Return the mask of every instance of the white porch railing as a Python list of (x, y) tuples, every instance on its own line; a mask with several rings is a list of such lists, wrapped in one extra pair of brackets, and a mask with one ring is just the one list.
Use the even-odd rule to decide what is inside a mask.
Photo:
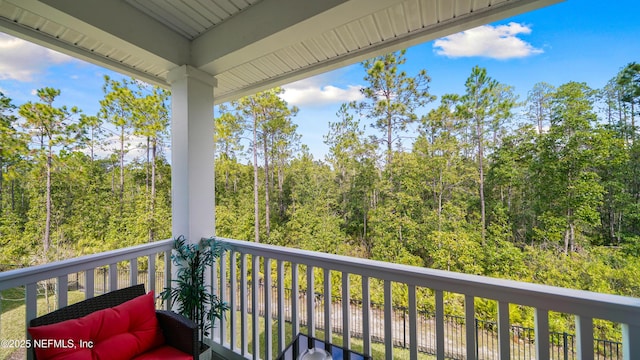
[[(305, 324), (309, 336), (316, 336), (316, 328), (323, 328), (325, 342), (332, 342), (332, 322), (340, 321), (343, 337), (341, 346), (351, 349), (354, 335), (354, 321), (359, 321), (357, 337), (362, 338), (363, 352), (372, 356), (372, 337), (383, 342), (385, 359), (393, 359), (394, 310), (392, 306), (395, 284), (403, 284), (408, 291), (408, 349), (410, 359), (418, 359), (418, 338), (425, 330), (418, 327), (417, 287), (432, 289), (435, 303), (435, 327), (436, 359), (448, 358), (446, 348), (451, 346), (445, 339), (445, 292), (464, 295), (464, 345), (467, 359), (491, 358), (496, 359), (521, 358), (519, 354), (512, 353), (510, 331), (509, 304), (515, 304), (534, 308), (535, 320), (535, 360), (549, 360), (552, 345), (549, 339), (549, 311), (575, 315), (576, 359), (593, 360), (599, 355), (594, 349), (594, 319), (602, 319), (621, 324), (623, 341), (623, 359), (628, 360), (640, 360), (640, 299), (575, 290), (422, 268), (227, 239), (218, 239), (227, 245), (228, 249), (217, 264), (213, 276), (217, 294), (234, 309), (216, 327), (214, 348), (228, 358), (273, 358), (285, 348), (287, 337), (285, 331), (291, 331), (290, 338), (301, 331), (301, 324)], [(498, 348), (493, 357), (479, 353), (474, 303), (476, 298), (497, 300)], [(367, 305), (371, 303), (371, 285), (374, 281), (383, 283), (384, 302), (382, 315), (375, 315)], [(299, 279), (306, 279), (306, 289), (321, 289), (321, 299), (332, 299), (336, 295), (342, 298), (341, 306), (333, 306), (332, 301), (317, 301), (317, 296), (306, 296)], [(354, 314), (354, 289), (358, 290), (357, 299), (363, 301), (358, 314)], [(384, 322), (384, 334), (373, 333), (375, 322)], [(333, 288), (331, 279), (340, 279), (341, 284)], [(291, 288), (291, 296), (285, 297), (285, 288)], [(331, 293), (335, 288), (339, 288), (339, 294)], [(321, 279), (315, 279), (318, 273), (323, 275)], [(272, 273), (278, 274), (273, 282)], [(291, 322), (290, 330), (284, 325)], [(278, 289), (273, 294), (271, 287)]]
[[(603, 319), (622, 324), (623, 358), (627, 360), (640, 359), (640, 299), (573, 290), (387, 263), (220, 238), (228, 248), (212, 273), (215, 290), (234, 310), (216, 327), (214, 348), (226, 358), (255, 358), (273, 358), (286, 346), (287, 332), (290, 338), (304, 329), (312, 337), (318, 328), (323, 328), (325, 341), (333, 341), (332, 330), (338, 327), (343, 335), (342, 346), (352, 350), (355, 337), (362, 338), (362, 352), (373, 354), (372, 344), (376, 339), (383, 342), (385, 359), (394, 358), (393, 335), (396, 320), (392, 303), (397, 293), (393, 289), (402, 284), (409, 294), (406, 321), (409, 329), (406, 342), (410, 359), (418, 359), (420, 339), (425, 330), (419, 325), (417, 289), (427, 288), (432, 290), (435, 307), (433, 334), (437, 359), (444, 359), (450, 346), (445, 333), (445, 292), (461, 294), (465, 300), (464, 338), (461, 346), (465, 347), (467, 359), (491, 358), (498, 359), (522, 358), (510, 348), (509, 303), (535, 308), (535, 359), (550, 360), (549, 311), (573, 314), (576, 320), (577, 358), (585, 360), (595, 359), (593, 319)], [(103, 286), (103, 291), (124, 287), (138, 282), (138, 258), (147, 258), (150, 277), (155, 277), (156, 259), (160, 253), (168, 260), (173, 242), (167, 240), (23, 269), (0, 272), (0, 290), (24, 286), (26, 302), (25, 324), (38, 313), (37, 305), (38, 283), (52, 278), (59, 289), (67, 286), (70, 274), (83, 273), (85, 297), (93, 297), (96, 291), (95, 269), (106, 266), (108, 270), (108, 285)], [(476, 297), (497, 300), (498, 350), (493, 356), (484, 355), (477, 351), (480, 340), (475, 325), (474, 304)], [(367, 304), (371, 303), (372, 285), (381, 282), (384, 296), (382, 313), (374, 313)], [(117, 274), (118, 262), (129, 262), (130, 280), (119, 284)], [(55, 291), (57, 308), (67, 304), (67, 291)], [(170, 281), (170, 267), (166, 261), (163, 284), (168, 285)], [(158, 290), (153, 279), (149, 279), (147, 290)], [(319, 296), (306, 296), (306, 289), (315, 289)], [(339, 306), (328, 300), (335, 296), (342, 298)], [(381, 333), (375, 330), (380, 322), (384, 324)], [(291, 289), (291, 296), (285, 297), (285, 289)], [(363, 306), (352, 306), (361, 299)], [(337, 279), (339, 283), (334, 287), (331, 282)], [(267, 274), (277, 274), (274, 280)]]
[[(37, 303), (39, 286), (42, 287), (42, 282), (52, 280), (48, 285), (56, 289), (65, 289), (61, 291), (54, 291), (56, 308), (65, 307), (68, 302), (68, 287), (71, 274), (80, 274), (83, 279), (81, 287), (85, 298), (91, 298), (97, 293), (114, 290), (139, 283), (138, 258), (146, 259), (149, 277), (143, 281), (147, 291), (154, 290), (158, 293), (163, 289), (156, 289), (156, 260), (161, 253), (165, 259), (169, 259), (174, 240), (165, 240), (157, 242), (90, 255), (26, 268), (0, 272), (0, 291), (19, 287), (24, 289), (24, 297), (26, 305), (25, 330), (28, 323), (39, 314)], [(119, 262), (128, 262), (128, 270), (129, 279), (124, 281), (118, 277), (118, 266)], [(165, 261), (162, 283), (164, 287), (170, 285), (170, 275), (171, 269), (169, 261)], [(96, 284), (96, 277), (97, 269), (105, 267), (104, 279), (108, 283)], [(4, 336), (0, 329), (0, 339), (9, 340), (5, 334)], [(0, 308), (0, 324), (2, 324), (2, 313)]]

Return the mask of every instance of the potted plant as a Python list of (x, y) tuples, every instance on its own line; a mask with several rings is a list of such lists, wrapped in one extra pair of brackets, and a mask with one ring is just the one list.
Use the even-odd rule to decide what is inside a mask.
[(203, 342), (205, 337), (209, 335), (209, 331), (215, 326), (216, 319), (220, 319), (229, 308), (227, 304), (221, 301), (212, 291), (211, 286), (205, 284), (205, 271), (212, 266), (223, 250), (223, 245), (213, 238), (202, 238), (198, 244), (187, 244), (183, 235), (174, 240), (174, 250), (171, 257), (173, 263), (177, 268), (176, 279), (172, 280), (173, 284), (172, 288), (166, 288), (160, 293), (163, 302), (170, 299), (172, 309), (193, 321), (198, 325), (199, 330), (200, 350), (202, 354), (210, 347)]

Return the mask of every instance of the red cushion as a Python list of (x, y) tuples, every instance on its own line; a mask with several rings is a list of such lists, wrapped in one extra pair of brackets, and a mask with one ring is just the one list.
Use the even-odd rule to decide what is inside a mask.
[(163, 359), (178, 360), (193, 360), (193, 356), (185, 353), (177, 349), (167, 345), (165, 345), (157, 348), (144, 353), (134, 358), (134, 360), (159, 360)]
[[(36, 357), (40, 360), (57, 359), (127, 360), (148, 350), (161, 345), (165, 342), (155, 314), (153, 291), (114, 307), (98, 311), (81, 318), (43, 326), (29, 328), (29, 332), (35, 342), (47, 340), (45, 347), (35, 347)], [(91, 344), (91, 346), (82, 346), (82, 344)]]

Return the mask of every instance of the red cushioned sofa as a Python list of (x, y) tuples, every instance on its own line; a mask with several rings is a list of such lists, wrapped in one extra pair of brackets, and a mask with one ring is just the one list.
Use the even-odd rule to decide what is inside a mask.
[(169, 311), (156, 310), (153, 292), (145, 294), (144, 285), (138, 285), (118, 290), (73, 304), (32, 320), (28, 330), (33, 344), (34, 358), (39, 360), (78, 359), (107, 360), (148, 360), (153, 359), (194, 360), (198, 358), (198, 341), (196, 324), (183, 316)]

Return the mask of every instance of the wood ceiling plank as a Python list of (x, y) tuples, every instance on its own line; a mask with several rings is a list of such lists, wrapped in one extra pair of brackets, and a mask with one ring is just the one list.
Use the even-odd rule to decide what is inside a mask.
[(306, 41), (298, 44), (293, 45), (293, 49), (305, 59), (303, 60), (307, 63), (314, 63), (318, 61), (313, 54), (312, 55), (311, 48), (307, 45), (311, 42)]
[(491, 2), (491, 0), (474, 0), (472, 6), (472, 10), (475, 11), (483, 9), (489, 6)]
[(371, 43), (369, 38), (364, 30), (360, 21), (357, 21), (346, 25), (347, 29), (348, 29), (349, 33), (356, 43), (357, 48), (363, 48), (370, 45)]
[(333, 56), (344, 54), (348, 52), (347, 48), (344, 45), (340, 39), (337, 35), (335, 31), (332, 30), (324, 34), (323, 36), (326, 40), (333, 51)]
[(396, 34), (393, 29), (391, 23), (391, 19), (389, 15), (388, 11), (376, 12), (373, 17), (374, 17), (376, 25), (378, 32), (381, 36), (382, 40), (393, 38)]
[(438, 23), (438, 4), (439, 0), (421, 0), (420, 3), (421, 15), (422, 23), (423, 27), (427, 27)]
[(407, 30), (410, 31), (415, 31), (423, 27), (421, 16), (421, 12), (419, 0), (411, 0), (403, 3), (403, 10), (406, 18)]
[(205, 9), (196, 1), (177, 1), (173, 0), (168, 2), (174, 7), (181, 13), (186, 17), (185, 21), (189, 21), (190, 26), (195, 29), (199, 29), (199, 33), (211, 27), (214, 23), (209, 18), (205, 16)]
[(449, 20), (453, 18), (454, 16), (454, 5), (455, 5), (454, 1), (450, 0), (438, 0), (438, 22), (441, 22)]
[(470, 0), (455, 0), (454, 18), (455, 17), (457, 17), (465, 15), (471, 12), (472, 6), (472, 1)]
[(348, 52), (356, 50), (359, 48), (358, 42), (357, 42), (352, 33), (352, 32), (348, 26), (342, 26), (336, 29), (336, 33), (342, 44), (344, 45)]
[(333, 50), (326, 38), (323, 36), (315, 36), (313, 39), (317, 44), (320, 50), (320, 52), (316, 54), (316, 56), (320, 61), (331, 58), (332, 57), (336, 55), (335, 50)]
[(407, 20), (407, 15), (405, 11), (405, 3), (401, 3), (391, 7), (386, 11), (388, 15), (391, 22), (391, 27), (395, 36), (405, 34), (409, 32), (409, 26)]
[(383, 36), (379, 32), (375, 21), (373, 16), (368, 16), (360, 19), (360, 24), (368, 40), (368, 44), (375, 44), (379, 43), (383, 40)]
[(215, 0), (214, 2), (221, 8), (225, 10), (229, 15), (237, 14), (240, 10), (237, 6), (228, 0)]

